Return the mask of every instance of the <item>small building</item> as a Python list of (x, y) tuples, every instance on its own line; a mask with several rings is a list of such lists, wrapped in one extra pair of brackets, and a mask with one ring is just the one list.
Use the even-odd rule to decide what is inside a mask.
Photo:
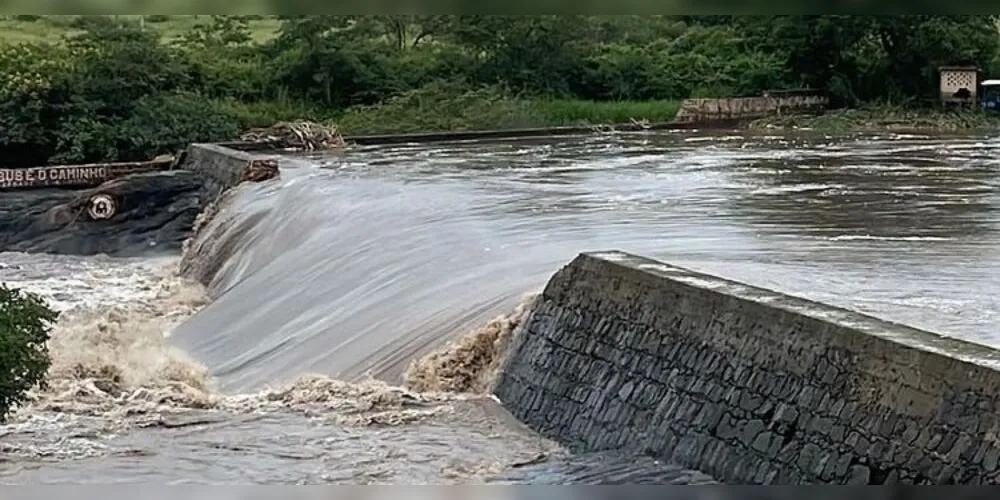
[(943, 105), (955, 105), (972, 106), (977, 103), (979, 68), (975, 66), (943, 66), (939, 68), (940, 80), (940, 98)]

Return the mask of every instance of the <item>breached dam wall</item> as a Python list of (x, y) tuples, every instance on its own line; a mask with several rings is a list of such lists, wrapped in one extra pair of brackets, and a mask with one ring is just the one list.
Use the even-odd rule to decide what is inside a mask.
[(834, 483), (1000, 484), (1000, 371), (1000, 355), (990, 348), (947, 338), (837, 308), (709, 276), (619, 252), (582, 254), (553, 276), (515, 339), (493, 391), (514, 415), (540, 433), (582, 452), (617, 449), (656, 455), (730, 483), (775, 484)]

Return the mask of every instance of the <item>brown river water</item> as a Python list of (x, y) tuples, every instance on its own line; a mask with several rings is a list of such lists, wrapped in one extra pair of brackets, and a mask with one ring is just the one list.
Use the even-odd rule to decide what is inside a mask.
[[(895, 135), (841, 137), (681, 132), (354, 148), (341, 155), (284, 157), (281, 180), (234, 189), (188, 251), (186, 263), (217, 271), (207, 288), (177, 276), (179, 256), (136, 259), (0, 254), (0, 280), (41, 293), (63, 311), (52, 342), (51, 386), (0, 427), (0, 483), (477, 483), (514, 465), (546, 457), (557, 464), (567, 453), (518, 425), (483, 391), (496, 364), (468, 354), (509, 334), (547, 278), (581, 251), (619, 249), (986, 344), (1000, 345), (995, 326), (1000, 319), (1000, 137)], [(560, 468), (553, 467), (525, 481), (559, 481)], [(426, 354), (444, 347), (446, 352), (427, 361)], [(461, 337), (464, 349), (444, 345)]]

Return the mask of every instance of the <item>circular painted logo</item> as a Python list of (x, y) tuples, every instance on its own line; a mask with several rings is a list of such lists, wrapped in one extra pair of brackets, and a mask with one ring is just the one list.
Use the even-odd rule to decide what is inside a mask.
[(104, 194), (99, 194), (91, 197), (88, 206), (88, 213), (91, 218), (95, 220), (104, 220), (109, 219), (115, 215), (117, 208), (117, 204), (111, 196)]

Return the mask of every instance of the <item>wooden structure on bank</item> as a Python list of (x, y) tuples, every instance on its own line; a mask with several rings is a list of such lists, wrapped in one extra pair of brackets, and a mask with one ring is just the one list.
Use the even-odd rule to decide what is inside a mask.
[(946, 106), (975, 106), (978, 101), (979, 71), (978, 66), (941, 66), (939, 70), (939, 90), (941, 103)]

